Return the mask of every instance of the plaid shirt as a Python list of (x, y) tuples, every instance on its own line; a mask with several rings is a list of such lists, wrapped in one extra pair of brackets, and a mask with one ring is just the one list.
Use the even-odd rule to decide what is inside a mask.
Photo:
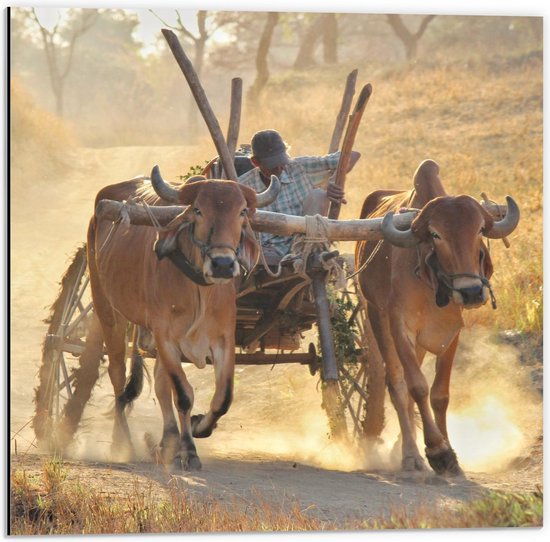
[[(305, 156), (292, 159), (286, 166), (280, 177), (281, 185), (281, 190), (277, 198), (274, 202), (262, 209), (270, 211), (299, 216), (303, 216), (303, 203), (309, 193), (316, 187), (325, 186), (332, 173), (336, 170), (341, 152), (321, 156)], [(280, 236), (267, 233), (260, 233), (262, 246), (276, 249), (282, 257), (289, 252), (293, 238)], [(259, 168), (255, 168), (238, 177), (238, 181), (259, 193), (267, 188), (261, 178)]]

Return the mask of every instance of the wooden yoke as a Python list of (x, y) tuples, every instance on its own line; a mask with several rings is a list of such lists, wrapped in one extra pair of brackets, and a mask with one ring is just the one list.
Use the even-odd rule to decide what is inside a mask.
[(229, 179), (237, 181), (237, 176), (233, 157), (230, 153), (226, 142), (223, 135), (218, 121), (209, 103), (204, 90), (190, 60), (185, 53), (176, 35), (170, 30), (166, 29), (162, 29), (162, 33), (166, 40), (171, 50), (173, 55), (186, 79), (201, 113), (206, 123), (221, 160), (224, 169)]
[[(335, 183), (342, 188), (344, 188), (346, 175), (349, 165), (350, 158), (355, 138), (362, 116), (372, 92), (372, 84), (367, 84), (362, 89), (352, 113), (349, 118), (340, 158), (336, 172), (335, 179)], [(331, 202), (328, 217), (336, 220), (339, 216), (341, 205)]]

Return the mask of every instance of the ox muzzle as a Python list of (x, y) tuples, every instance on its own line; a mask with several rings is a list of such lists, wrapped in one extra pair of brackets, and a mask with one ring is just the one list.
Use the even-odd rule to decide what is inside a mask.
[[(157, 240), (154, 247), (155, 252), (159, 260), (167, 257), (189, 278), (198, 285), (206, 286), (228, 282), (240, 274), (240, 266), (238, 259), (240, 244), (235, 248), (226, 244), (211, 244), (212, 230), (207, 241), (203, 242), (195, 238), (193, 224), (188, 222), (181, 225), (175, 233), (165, 238)], [(189, 258), (179, 248), (178, 239), (185, 231), (193, 243), (199, 248), (202, 259), (202, 264), (200, 268), (193, 264)]]
[(496, 300), (489, 281), (486, 277), (472, 273), (458, 273), (454, 274), (446, 273), (441, 267), (434, 251), (428, 258), (427, 263), (437, 278), (438, 284), (436, 294), (436, 302), (437, 306), (442, 307), (446, 306), (451, 300), (458, 305), (460, 305), (467, 309), (472, 309), (483, 305), (491, 298), (492, 309), (496, 309)]
[(242, 239), (242, 234), (238, 246), (234, 247), (228, 244), (222, 243), (212, 243), (212, 237), (215, 230), (211, 227), (206, 243), (197, 239), (194, 234), (194, 224), (190, 224), (189, 233), (192, 241), (200, 250), (203, 263), (202, 269), (205, 279), (211, 283), (226, 283), (239, 275), (240, 271), (240, 266), (238, 260), (239, 250)]

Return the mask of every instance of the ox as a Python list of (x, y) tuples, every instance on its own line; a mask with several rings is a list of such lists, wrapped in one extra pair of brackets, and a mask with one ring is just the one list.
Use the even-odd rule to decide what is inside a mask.
[[(231, 181), (199, 179), (176, 188), (164, 182), (156, 165), (150, 179), (139, 178), (105, 187), (97, 195), (95, 204), (104, 199), (123, 201), (133, 196), (139, 196), (150, 205), (170, 203), (186, 206), (185, 210), (157, 235), (155, 227), (115, 224), (94, 213), (88, 229), (88, 260), (94, 309), (100, 321), (109, 360), (108, 370), (115, 394), (115, 418), (113, 434), (113, 451), (127, 457), (133, 450), (124, 408), (139, 394), (139, 378), (132, 375), (127, 384), (125, 361), (127, 321), (133, 322), (151, 331), (156, 345), (155, 390), (163, 415), (163, 432), (160, 447), (163, 462), (180, 462), (185, 470), (201, 469), (193, 437), (208, 437), (212, 432), (218, 419), (227, 412), (232, 402), (236, 313), (236, 279), (242, 265), (250, 269), (257, 259), (258, 247), (248, 219), (249, 212), (272, 201), (281, 186), (275, 176), (270, 186), (262, 195)], [(191, 416), (194, 392), (181, 367), (183, 357), (202, 369), (209, 360), (214, 365), (216, 386), (209, 410), (205, 415)], [(172, 396), (179, 417), (180, 431), (171, 404)]]
[[(360, 288), (367, 301), (368, 314), (386, 369), (386, 380), (392, 402), (397, 412), (402, 435), (402, 467), (406, 470), (424, 470), (425, 465), (415, 441), (414, 402), (418, 407), (422, 421), (426, 456), (433, 470), (439, 474), (458, 475), (462, 472), (449, 441), (446, 420), (451, 370), (463, 323), (462, 310), (482, 306), (490, 298), (494, 301), (489, 281), (493, 271), (491, 259), (482, 237), (503, 238), (514, 230), (519, 220), (519, 210), (512, 198), (507, 197), (507, 215), (498, 222), (477, 202), (467, 195), (447, 196), (439, 177), (439, 166), (434, 162), (426, 159), (418, 168), (414, 177), (414, 189), (410, 191), (380, 190), (369, 194), (362, 205), (361, 218), (384, 217), (382, 228), (384, 240), (378, 247), (374, 241), (358, 241), (356, 248), (356, 266), (366, 265), (359, 278)], [(403, 231), (395, 227), (393, 213), (405, 207), (421, 209), (408, 230)], [(436, 355), (435, 377), (431, 389), (420, 368), (427, 351)]]

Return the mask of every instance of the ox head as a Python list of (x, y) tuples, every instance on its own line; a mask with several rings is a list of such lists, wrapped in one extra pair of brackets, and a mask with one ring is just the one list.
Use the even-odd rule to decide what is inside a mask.
[(158, 166), (154, 166), (151, 175), (151, 182), (157, 194), (166, 201), (179, 205), (187, 206), (186, 210), (173, 222), (168, 230), (160, 233), (155, 246), (155, 251), (160, 259), (169, 254), (177, 248), (185, 253), (184, 244), (190, 240), (200, 253), (202, 275), (207, 284), (228, 282), (240, 274), (240, 264), (249, 270), (255, 265), (258, 257), (258, 244), (249, 223), (248, 216), (258, 207), (271, 203), (281, 187), (277, 177), (265, 192), (258, 194), (250, 188), (239, 184), (233, 181), (209, 180), (202, 178), (194, 178), (178, 189), (171, 187), (162, 179)]
[(397, 246), (406, 248), (417, 247), (418, 257), (417, 275), (436, 291), (436, 302), (439, 307), (445, 306), (451, 301), (466, 308), (474, 308), (484, 304), (492, 294), (489, 282), (493, 269), (491, 258), (482, 237), (502, 238), (510, 234), (519, 223), (519, 208), (513, 199), (507, 195), (507, 212), (505, 218), (497, 222), (474, 198), (464, 195), (454, 197), (448, 196), (437, 197), (428, 203), (413, 221), (409, 230), (401, 231), (393, 225), (393, 213), (388, 213), (383, 219), (382, 230), (385, 239)]

